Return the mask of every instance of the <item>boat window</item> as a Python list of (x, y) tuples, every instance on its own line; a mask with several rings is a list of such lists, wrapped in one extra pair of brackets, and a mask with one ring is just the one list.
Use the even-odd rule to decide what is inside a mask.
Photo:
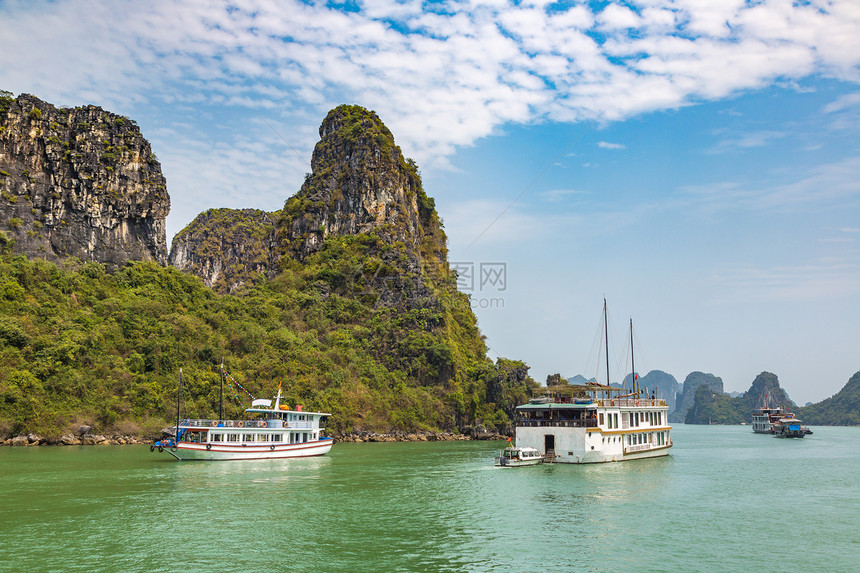
[(599, 425), (602, 426), (604, 425), (604, 413), (600, 413), (599, 416)]
[(227, 434), (227, 441), (230, 442), (238, 442), (239, 440), (239, 434), (238, 434), (230, 433), (232, 434)]
[(214, 432), (210, 433), (211, 439), (211, 441), (215, 442), (219, 442), (223, 441), (223, 434)]

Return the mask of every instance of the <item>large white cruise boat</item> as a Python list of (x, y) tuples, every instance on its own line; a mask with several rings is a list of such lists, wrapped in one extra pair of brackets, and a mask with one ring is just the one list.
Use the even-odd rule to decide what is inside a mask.
[[(594, 463), (631, 460), (667, 456), (672, 445), (666, 400), (642, 396), (632, 359), (632, 319), (630, 334), (633, 389), (616, 388), (609, 385), (608, 334), (606, 335), (607, 385), (591, 382), (584, 385), (572, 385), (566, 384), (548, 387), (544, 397), (532, 399), (529, 403), (516, 407), (515, 438), (518, 446), (535, 448), (542, 453), (546, 462), (563, 463)], [(606, 303), (604, 299), (604, 327), (606, 332)]]
[(616, 388), (596, 383), (582, 385), (559, 386), (548, 388), (547, 397), (532, 399), (529, 403), (518, 407), (515, 427), (517, 444), (535, 448), (542, 452), (546, 462), (563, 463), (597, 463), (666, 456), (673, 445), (667, 418), (668, 408), (665, 400), (631, 395), (629, 389)]
[(158, 441), (150, 447), (150, 451), (165, 452), (178, 460), (257, 460), (319, 456), (328, 453), (332, 446), (334, 439), (323, 436), (325, 418), (331, 414), (318, 412), (304, 412), (302, 406), (291, 409), (281, 403), (281, 387), (273, 403), (268, 399), (255, 399), (245, 411), (246, 420), (205, 419), (177, 419), (173, 437)]

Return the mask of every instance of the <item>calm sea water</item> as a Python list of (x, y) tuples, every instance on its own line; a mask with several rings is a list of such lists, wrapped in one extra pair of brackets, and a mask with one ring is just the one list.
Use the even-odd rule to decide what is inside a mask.
[(676, 444), (668, 458), (586, 466), (548, 465), (504, 470), (491, 464), (502, 442), (338, 444), (323, 458), (264, 462), (176, 462), (149, 452), (147, 446), (26, 448), (0, 448), (0, 571), (45, 571), (248, 572), (389, 571), (859, 571), (860, 562), (860, 428), (814, 428), (815, 434), (799, 441), (752, 434), (750, 427), (678, 426), (672, 431)]

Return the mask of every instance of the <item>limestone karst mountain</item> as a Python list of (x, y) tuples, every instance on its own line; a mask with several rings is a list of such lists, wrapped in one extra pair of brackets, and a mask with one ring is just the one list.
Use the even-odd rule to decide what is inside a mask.
[(72, 256), (85, 261), (99, 261), (114, 269), (130, 260), (153, 260), (165, 265), (167, 260), (165, 220), (170, 208), (170, 202), (160, 164), (133, 120), (94, 107), (58, 108), (33, 96), (24, 94), (14, 98), (6, 91), (0, 97), (0, 240), (11, 245), (13, 252), (54, 261)]

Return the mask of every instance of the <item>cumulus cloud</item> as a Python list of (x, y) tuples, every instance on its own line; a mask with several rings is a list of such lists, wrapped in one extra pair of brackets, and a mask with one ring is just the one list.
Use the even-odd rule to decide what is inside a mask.
[(602, 149), (615, 150), (619, 150), (627, 148), (624, 144), (607, 142), (605, 141), (599, 141), (597, 144), (598, 147)]
[(562, 10), (542, 2), (453, 2), (437, 5), (414, 2), (362, 2), (356, 12), (296, 1), (243, 0), (226, 5), (217, 1), (133, 3), (91, 0), (86, 11), (70, 0), (56, 2), (13, 0), (0, 7), (5, 29), (0, 41), (0, 61), (7, 87), (19, 86), (75, 104), (83, 98), (107, 105), (133, 106), (137, 101), (174, 101), (190, 92), (201, 93), (209, 102), (251, 108), (301, 108), (321, 114), (332, 102), (353, 101), (375, 108), (394, 129), (403, 145), (420, 160), (440, 159), (511, 122), (601, 120), (622, 119), (638, 113), (680, 106), (815, 73), (851, 81), (860, 81), (860, 6), (849, 0), (790, 4), (775, 0), (750, 3), (739, 0), (652, 0), (595, 8), (580, 4)]

